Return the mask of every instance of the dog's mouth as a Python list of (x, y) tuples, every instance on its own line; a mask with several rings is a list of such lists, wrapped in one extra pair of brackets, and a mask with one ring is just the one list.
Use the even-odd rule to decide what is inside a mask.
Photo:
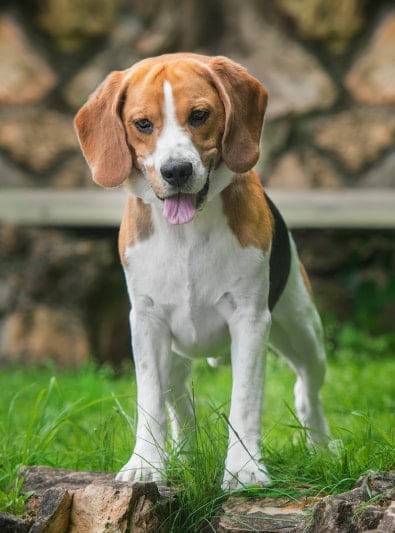
[(202, 209), (206, 200), (210, 185), (210, 174), (212, 165), (210, 165), (205, 183), (202, 189), (198, 193), (194, 194), (179, 192), (176, 194), (162, 199), (164, 203), (163, 210), (163, 216), (170, 224), (175, 225), (185, 224), (191, 222), (194, 218), (196, 214), (196, 211)]

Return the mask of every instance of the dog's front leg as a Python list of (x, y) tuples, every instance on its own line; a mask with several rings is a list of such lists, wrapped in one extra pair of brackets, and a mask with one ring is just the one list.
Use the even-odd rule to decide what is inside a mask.
[(240, 489), (246, 486), (269, 483), (270, 479), (263, 464), (259, 463), (260, 455), (261, 419), (266, 352), (266, 348), (269, 336), (271, 318), (269, 310), (260, 313), (258, 317), (252, 316), (247, 313), (237, 317), (230, 325), (230, 331), (232, 339), (231, 349), (233, 382), (230, 414), (229, 419), (229, 442), (223, 481), (224, 490)]
[(131, 327), (133, 336), (133, 348), (137, 385), (137, 406), (138, 420), (135, 447), (132, 455), (117, 476), (117, 480), (124, 481), (134, 481), (143, 480), (160, 482), (164, 480), (166, 430), (165, 394), (167, 386), (171, 351), (170, 333), (166, 325), (156, 318), (149, 315), (132, 310), (130, 316)]

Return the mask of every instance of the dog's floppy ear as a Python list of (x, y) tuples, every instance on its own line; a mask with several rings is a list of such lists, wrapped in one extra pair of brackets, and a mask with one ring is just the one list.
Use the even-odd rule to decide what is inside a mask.
[(75, 117), (74, 123), (82, 150), (90, 168), (94, 182), (104, 187), (118, 187), (129, 175), (132, 168), (132, 157), (126, 141), (126, 133), (120, 115), (123, 94), (122, 90), (123, 72), (112, 72), (91, 95), (88, 100)]
[(248, 73), (246, 69), (225, 57), (218, 56), (211, 58), (209, 64), (214, 73), (214, 81), (225, 108), (225, 129), (222, 142), (222, 155), (225, 162), (232, 171), (238, 173), (246, 172), (252, 168), (259, 158), (259, 144), (268, 95), (262, 84), (255, 78)]

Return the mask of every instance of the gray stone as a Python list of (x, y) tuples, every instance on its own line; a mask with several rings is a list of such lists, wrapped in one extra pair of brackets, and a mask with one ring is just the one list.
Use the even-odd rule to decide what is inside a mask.
[(85, 66), (80, 70), (76, 74), (66, 85), (63, 91), (63, 96), (66, 101), (72, 108), (77, 109), (84, 103), (89, 95), (103, 80), (111, 71), (126, 69), (142, 57), (135, 52), (137, 38), (139, 37), (142, 31), (141, 23), (134, 17), (130, 16), (126, 16), (119, 20), (109, 35), (107, 44), (104, 50), (98, 54)]
[(73, 51), (81, 47), (90, 38), (104, 35), (109, 32), (114, 23), (118, 11), (119, 1), (115, 0), (109, 2), (106, 0), (86, 0), (82, 2), (79, 0), (46, 0), (37, 11), (36, 20), (36, 24), (44, 31), (52, 37), (59, 48), (66, 51)]
[(395, 188), (395, 152), (392, 152), (384, 158), (380, 159), (373, 167), (358, 179), (358, 185), (362, 187), (373, 188)]
[(395, 141), (395, 113), (391, 110), (373, 109), (362, 107), (341, 112), (334, 116), (319, 122), (314, 135), (314, 141), (317, 146), (334, 154), (350, 172), (359, 172), (367, 165), (376, 161), (385, 150), (394, 145)]
[(29, 531), (32, 521), (33, 520), (27, 520), (20, 518), (8, 513), (0, 512), (0, 529), (1, 533), (26, 533)]
[(352, 66), (344, 81), (348, 89), (354, 98), (361, 102), (373, 105), (391, 105), (395, 103), (395, 9), (391, 9), (382, 19), (368, 44)]
[(43, 172), (56, 162), (59, 157), (65, 152), (78, 149), (78, 142), (73, 127), (72, 117), (56, 111), (30, 107), (32, 108), (9, 111), (1, 117), (0, 126), (0, 147), (8, 152), (14, 161), (22, 164), (35, 172)]
[(0, 226), (0, 259), (2, 266), (0, 273), (0, 304), (1, 315), (0, 356), (2, 360), (39, 362), (51, 355), (63, 366), (73, 367), (86, 360), (87, 354), (92, 354), (99, 362), (108, 361), (115, 365), (126, 359), (130, 360), (130, 333), (128, 323), (129, 306), (123, 277), (116, 250), (116, 234), (106, 232), (93, 238), (91, 231), (73, 233), (56, 230), (24, 228), (12, 225)]
[(280, 157), (272, 172), (266, 176), (267, 180), (267, 184), (270, 188), (297, 189), (309, 189), (310, 185), (310, 181), (306, 171), (303, 167), (299, 156), (296, 151), (290, 151)]
[(267, 170), (280, 153), (284, 151), (291, 129), (290, 121), (286, 119), (282, 120), (266, 121), (264, 127), (260, 145), (260, 157), (256, 166), (255, 169), (260, 176), (264, 178), (264, 183), (266, 179)]
[(17, 474), (19, 478), (24, 477), (22, 489), (23, 493), (35, 492), (34, 495), (42, 497), (47, 490), (54, 488), (60, 488), (70, 492), (77, 489), (83, 488), (91, 484), (111, 486), (114, 481), (115, 476), (113, 473), (93, 472), (88, 472), (42, 466), (22, 466)]
[(335, 170), (329, 161), (320, 156), (313, 149), (309, 149), (301, 155), (295, 150), (291, 150), (279, 158), (273, 170), (266, 175), (267, 183), (270, 188), (295, 189), (313, 189), (317, 188), (328, 189), (336, 189), (342, 186), (342, 178)]
[(375, 531), (378, 533), (386, 533), (390, 532), (393, 533), (395, 530), (395, 501), (393, 501), (385, 512), (382, 518), (379, 523), (377, 528)]
[(88, 165), (81, 154), (72, 155), (65, 160), (57, 171), (52, 174), (50, 180), (50, 185), (57, 189), (66, 189), (83, 187), (86, 188), (91, 188), (95, 187)]
[(363, 4), (358, 0), (310, 0), (294, 1), (296, 0), (279, 0), (278, 4), (285, 14), (291, 17), (296, 25), (299, 32), (304, 38), (324, 41), (324, 42), (332, 51), (339, 52), (343, 50), (354, 35), (360, 31), (363, 26), (365, 19), (363, 9)]
[(29, 43), (26, 36), (21, 28), (14, 19), (6, 15), (0, 15), (0, 104), (24, 104), (37, 102), (44, 97), (55, 85), (57, 80), (54, 72), (38, 52)]
[(20, 169), (9, 161), (0, 153), (0, 189), (3, 187), (24, 187), (29, 185), (30, 179), (29, 175)]
[(356, 533), (362, 531), (377, 529), (384, 516), (384, 511), (388, 508), (395, 496), (395, 471), (381, 473), (372, 472), (360, 478), (353, 489), (345, 493), (335, 496), (328, 496), (315, 505), (313, 511), (312, 522), (308, 529), (308, 533)]
[(57, 362), (61, 367), (76, 368), (86, 361), (90, 352), (90, 346), (84, 326), (81, 318), (76, 310), (71, 311), (61, 308), (55, 308), (43, 305), (38, 305), (33, 307), (17, 310), (7, 316), (2, 323), (0, 342), (0, 360), (17, 363), (30, 364), (37, 364), (49, 358)]
[(42, 496), (35, 523), (28, 532), (31, 533), (62, 533), (68, 531), (70, 520), (70, 512), (73, 499), (71, 494), (66, 490), (60, 487), (56, 487), (47, 490)]
[[(36, 525), (30, 531), (36, 533), (58, 533), (68, 520), (68, 533), (91, 533), (95, 531), (132, 531), (136, 533), (168, 531), (167, 520), (177, 505), (176, 496), (164, 487), (157, 487), (155, 483), (135, 483), (131, 485), (114, 481), (114, 474), (82, 472), (36, 466), (21, 468), (19, 475), (24, 477), (22, 493), (35, 492), (26, 504)], [(307, 498), (296, 500), (281, 498), (231, 496), (224, 501), (220, 516), (213, 520), (211, 530), (220, 533), (243, 533), (249, 531), (272, 533), (278, 532), (287, 533), (357, 533), (368, 530), (380, 533), (392, 533), (395, 514), (394, 500), (395, 496), (395, 471), (385, 472), (370, 472), (359, 479), (352, 490), (336, 496), (328, 496), (315, 503)], [(8, 520), (15, 519), (7, 515)]]
[(22, 489), (24, 493), (33, 491), (39, 501), (32, 533), (56, 533), (67, 530), (68, 533), (89, 533), (102, 531), (121, 532), (132, 531), (136, 533), (164, 532), (168, 529), (163, 525), (165, 514), (170, 512), (170, 501), (172, 496), (167, 489), (159, 490), (154, 482), (128, 484), (115, 481), (115, 474), (80, 472), (39, 466), (37, 467), (23, 467), (18, 474), (25, 477)]
[(291, 533), (302, 532), (306, 523), (305, 513), (304, 511), (306, 502), (291, 502), (283, 498), (253, 498), (233, 497), (231, 496), (222, 507), (223, 512), (216, 530), (219, 533), (243, 533), (248, 531), (274, 533), (278, 532), (285, 533)]
[(229, 55), (249, 69), (249, 71), (264, 83), (269, 92), (269, 100), (267, 114), (267, 120), (296, 114), (297, 115), (328, 108), (333, 104), (337, 97), (337, 89), (330, 77), (314, 56), (302, 48), (297, 42), (290, 39), (276, 27), (267, 23), (257, 10), (254, 3), (249, 0), (245, 0), (242, 4), (238, 2), (234, 5), (235, 12), (232, 16), (237, 20), (237, 24), (233, 20), (233, 24), (240, 34), (239, 41), (244, 43), (244, 47), (236, 46)]

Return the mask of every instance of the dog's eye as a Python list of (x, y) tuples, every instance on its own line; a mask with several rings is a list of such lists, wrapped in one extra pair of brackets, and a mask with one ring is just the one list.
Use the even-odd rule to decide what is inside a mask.
[(152, 123), (149, 119), (145, 118), (141, 118), (143, 119), (135, 120), (133, 123), (136, 128), (141, 132), (147, 134), (151, 134), (153, 131), (153, 125)]
[(210, 113), (209, 110), (205, 109), (198, 109), (194, 110), (190, 113), (188, 121), (190, 125), (195, 127), (198, 126), (202, 125), (207, 119)]

